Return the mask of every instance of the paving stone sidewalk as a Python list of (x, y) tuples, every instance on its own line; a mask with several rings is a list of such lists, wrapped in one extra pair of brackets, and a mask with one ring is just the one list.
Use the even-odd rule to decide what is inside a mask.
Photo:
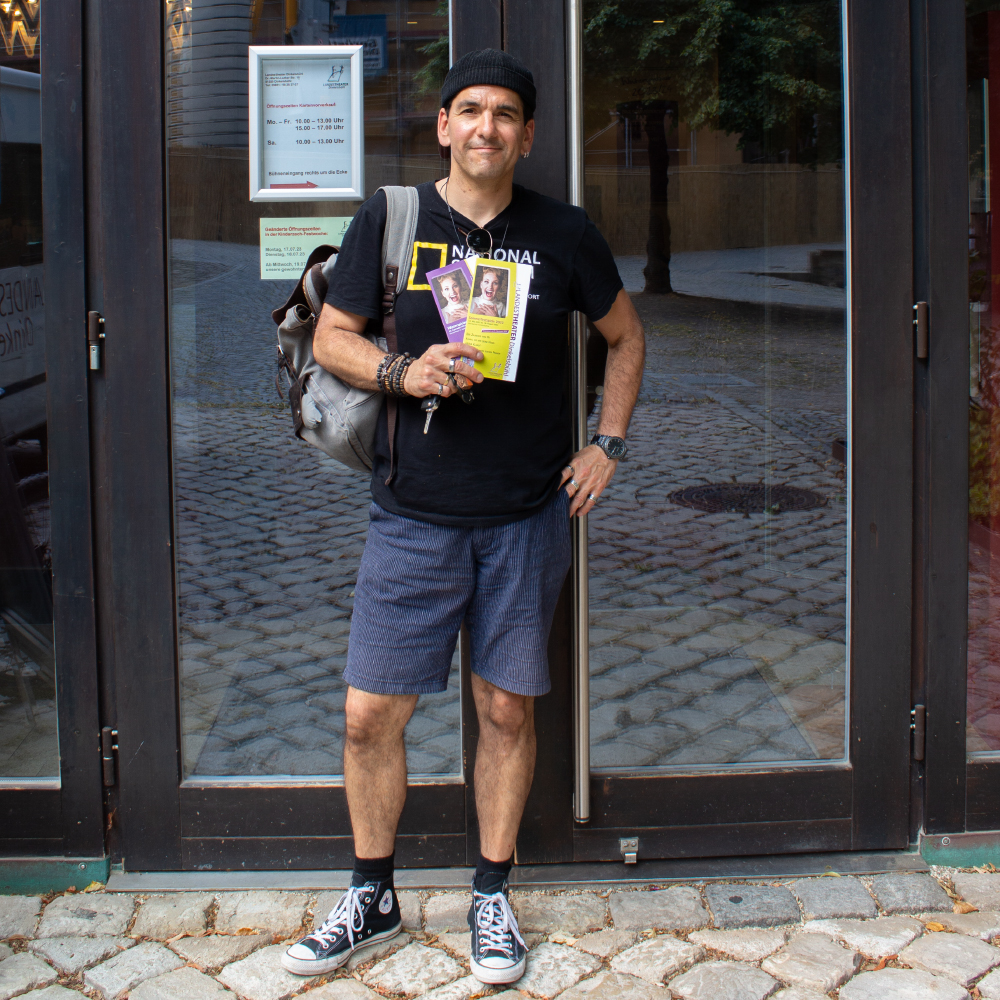
[(279, 959), (286, 945), (323, 918), (338, 894), (278, 891), (173, 893), (157, 896), (85, 892), (44, 897), (0, 895), (0, 999), (69, 1000), (82, 994), (96, 1000), (281, 1000), (299, 996), (314, 1000), (466, 1000), (488, 996), (503, 1000), (765, 1000), (939, 1000), (1000, 999), (1000, 913), (985, 907), (1000, 906), (1000, 874), (934, 869), (934, 874), (902, 873), (868, 877), (830, 876), (769, 883), (731, 882), (630, 889), (515, 892), (511, 898), (530, 949), (525, 976), (509, 988), (485, 987), (470, 975), (466, 892), (400, 892), (404, 927), (398, 938), (357, 951), (345, 968), (330, 976), (301, 979), (282, 970)]

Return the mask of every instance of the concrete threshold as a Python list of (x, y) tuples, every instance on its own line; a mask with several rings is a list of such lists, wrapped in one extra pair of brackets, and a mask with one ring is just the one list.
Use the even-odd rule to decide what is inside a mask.
[[(858, 875), (892, 872), (928, 872), (928, 865), (918, 852), (871, 851), (723, 858), (675, 859), (640, 861), (635, 864), (582, 862), (563, 864), (515, 866), (510, 881), (512, 888), (553, 889), (640, 887), (657, 884), (739, 880), (770, 881), (829, 874)], [(291, 890), (335, 890), (347, 888), (351, 873), (347, 870), (313, 871), (237, 871), (111, 872), (106, 889), (111, 892), (156, 893), (179, 891), (240, 891), (266, 889)], [(436, 890), (466, 888), (471, 882), (474, 868), (398, 869), (394, 879), (397, 888)]]

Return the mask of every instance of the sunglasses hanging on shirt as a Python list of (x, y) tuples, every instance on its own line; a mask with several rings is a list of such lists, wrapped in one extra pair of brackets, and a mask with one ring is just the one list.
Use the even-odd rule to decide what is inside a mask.
[[(444, 186), (444, 198), (456, 235), (459, 240), (464, 236), (467, 249), (472, 251), (477, 257), (493, 258), (493, 236), (487, 229), (480, 227), (467, 231), (460, 229), (455, 221), (448, 199), (448, 179)], [(510, 220), (510, 211), (513, 201), (513, 196), (507, 210), (507, 221), (499, 249), (503, 249), (505, 242)]]

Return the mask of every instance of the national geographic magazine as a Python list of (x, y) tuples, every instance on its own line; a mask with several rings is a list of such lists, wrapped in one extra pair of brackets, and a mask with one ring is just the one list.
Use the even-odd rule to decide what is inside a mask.
[(464, 341), (480, 350), (485, 359), (474, 366), (488, 378), (515, 382), (524, 324), (524, 317), (533, 270), (532, 265), (470, 257), (466, 263), (473, 266), (468, 304), (468, 313), (464, 328)]

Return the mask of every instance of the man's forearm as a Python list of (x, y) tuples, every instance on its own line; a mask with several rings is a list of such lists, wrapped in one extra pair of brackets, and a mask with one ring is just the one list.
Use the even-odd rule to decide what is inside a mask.
[(613, 346), (609, 345), (599, 423), (599, 433), (624, 438), (631, 418), (641, 384), (645, 351), (644, 340), (640, 326), (636, 334), (624, 336)]
[(374, 390), (379, 388), (375, 378), (378, 365), (387, 353), (361, 334), (328, 325), (317, 331), (313, 345), (314, 357), (320, 365), (348, 384), (366, 390)]

